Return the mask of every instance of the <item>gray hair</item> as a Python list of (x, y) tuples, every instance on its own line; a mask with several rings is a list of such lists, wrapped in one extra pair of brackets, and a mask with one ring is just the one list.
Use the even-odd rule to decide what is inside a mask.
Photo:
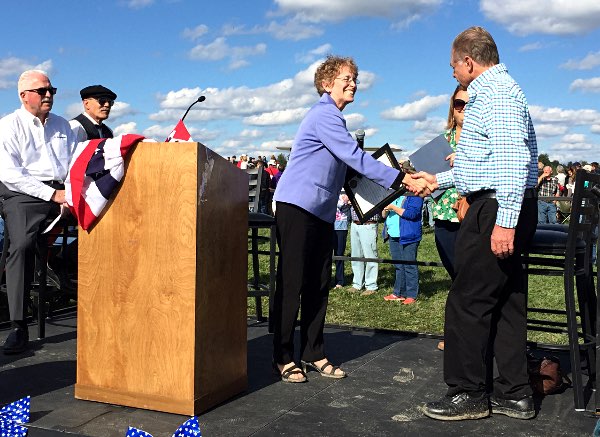
[(18, 92), (19, 94), (29, 88), (28, 84), (32, 81), (32, 76), (37, 75), (42, 75), (48, 78), (48, 73), (42, 70), (33, 69), (31, 70), (27, 70), (23, 72), (20, 76), (18, 80)]

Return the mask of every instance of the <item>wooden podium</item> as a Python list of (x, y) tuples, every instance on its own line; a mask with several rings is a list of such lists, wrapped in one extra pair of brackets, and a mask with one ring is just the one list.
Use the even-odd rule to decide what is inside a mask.
[(200, 143), (139, 143), (133, 152), (119, 191), (91, 232), (79, 231), (77, 374), (75, 398), (188, 415), (197, 414), (245, 390), (247, 386), (247, 281), (248, 175)]

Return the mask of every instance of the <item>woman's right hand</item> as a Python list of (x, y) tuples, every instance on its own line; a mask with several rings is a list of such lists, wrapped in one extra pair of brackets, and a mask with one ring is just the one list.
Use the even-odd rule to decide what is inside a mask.
[(445, 159), (445, 160), (450, 161), (450, 166), (453, 167), (453, 165), (456, 153), (450, 153)]

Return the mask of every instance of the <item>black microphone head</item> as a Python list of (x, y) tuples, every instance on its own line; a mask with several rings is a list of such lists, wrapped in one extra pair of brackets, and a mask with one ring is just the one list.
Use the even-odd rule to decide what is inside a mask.
[(205, 100), (205, 96), (200, 96), (197, 100), (197, 102), (203, 102)]
[(360, 140), (364, 140), (365, 135), (365, 131), (363, 129), (359, 129), (355, 131), (355, 133), (356, 139), (360, 141)]

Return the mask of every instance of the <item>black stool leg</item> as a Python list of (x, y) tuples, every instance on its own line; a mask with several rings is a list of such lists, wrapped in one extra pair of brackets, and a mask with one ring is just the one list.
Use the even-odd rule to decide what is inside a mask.
[[(251, 228), (251, 237), (253, 273), (253, 288), (258, 291), (260, 287), (259, 284), (260, 275), (258, 251), (258, 228)], [(256, 296), (255, 301), (257, 320), (262, 321), (264, 320), (262, 312), (262, 301), (260, 296)]]
[(269, 327), (268, 329), (269, 333), (273, 333), (273, 319), (272, 314), (274, 302), (274, 298), (276, 283), (276, 226), (272, 225), (270, 228), (270, 248), (269, 273), (270, 277), (269, 286)]
[(47, 260), (48, 256), (47, 254), (48, 250), (46, 242), (47, 238), (44, 234), (38, 237), (38, 247), (36, 261), (39, 265), (35, 266), (34, 272), (40, 271), (40, 274), (38, 286), (37, 307), (38, 339), (42, 339), (45, 338), (45, 309), (46, 295), (47, 273)]

